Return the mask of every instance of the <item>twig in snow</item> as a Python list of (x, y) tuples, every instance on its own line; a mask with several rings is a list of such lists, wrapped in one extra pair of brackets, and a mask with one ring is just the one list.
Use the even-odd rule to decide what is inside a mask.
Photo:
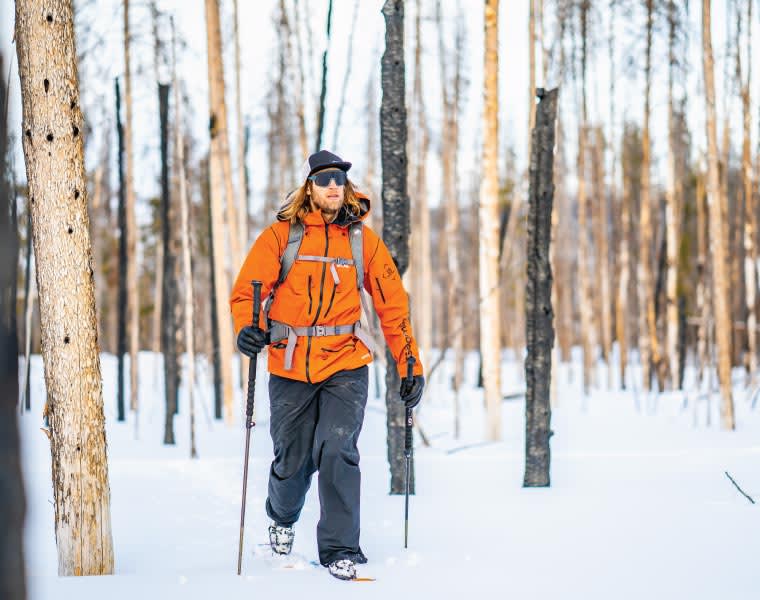
[(731, 476), (726, 470), (725, 474), (728, 478), (742, 495), (746, 498), (753, 504), (755, 504), (755, 502), (752, 497), (745, 493)]
[(491, 445), (495, 443), (491, 441), (486, 441), (482, 442), (478, 442), (457, 447), (452, 448), (446, 451), (446, 454), (449, 455), (470, 449), (475, 448)]

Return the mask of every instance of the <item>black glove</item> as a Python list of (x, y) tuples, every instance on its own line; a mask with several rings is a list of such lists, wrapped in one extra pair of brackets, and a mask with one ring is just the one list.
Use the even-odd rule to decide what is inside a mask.
[(253, 326), (245, 326), (239, 333), (237, 339), (237, 347), (241, 353), (251, 358), (260, 352), (266, 346), (270, 343), (270, 337), (269, 332)]
[(400, 393), (401, 400), (405, 403), (407, 408), (413, 408), (421, 401), (425, 383), (424, 375), (415, 375), (410, 383), (406, 377), (401, 380)]

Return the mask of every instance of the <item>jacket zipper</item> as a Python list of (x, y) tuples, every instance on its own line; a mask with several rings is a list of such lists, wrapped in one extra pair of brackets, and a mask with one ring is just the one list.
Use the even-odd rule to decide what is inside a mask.
[(312, 296), (311, 291), (312, 281), (312, 277), (310, 274), (308, 277), (308, 287), (309, 305), (308, 314), (310, 314), (312, 310)]
[(380, 284), (379, 278), (375, 277), (376, 281), (379, 293), (380, 293), (381, 297), (382, 300), (385, 305), (386, 301), (386, 300)]
[(328, 307), (324, 315), (324, 318), (326, 318), (330, 311), (332, 307), (334, 299), (337, 286), (338, 285), (334, 285), (333, 288), (330, 300), (328, 306)]
[[(323, 299), (323, 294), (327, 263), (323, 263), (322, 273), (320, 282), (319, 301), (316, 314), (311, 326), (315, 326), (320, 315)], [(309, 371), (310, 357), (310, 352), (312, 340), (312, 336), (308, 336), (306, 362), (306, 377), (308, 383), (312, 383), (310, 377)], [(326, 243), (324, 256), (327, 257), (329, 248), (329, 224), (325, 222), (325, 233)]]

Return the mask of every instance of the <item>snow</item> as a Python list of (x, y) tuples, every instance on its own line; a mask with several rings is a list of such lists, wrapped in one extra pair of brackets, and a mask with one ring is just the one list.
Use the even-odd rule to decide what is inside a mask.
[[(362, 547), (370, 562), (359, 567), (359, 576), (376, 578), (375, 582), (345, 583), (330, 577), (324, 568), (309, 564), (316, 559), (315, 526), (320, 512), (314, 484), (296, 530), (295, 556), (285, 561), (268, 556), (264, 502), (271, 454), (265, 372), (260, 369), (257, 390), (257, 426), (253, 429), (242, 577), (236, 575), (245, 432), (240, 421), (233, 428), (212, 420), (208, 369), (202, 369), (198, 392), (204, 394), (196, 413), (198, 460), (190, 460), (187, 404), (182, 389), (180, 415), (175, 419), (176, 447), (163, 446), (162, 378), (153, 354), (141, 354), (141, 402), (136, 440), (134, 414), (124, 423), (115, 422), (115, 358), (103, 355), (112, 517), (116, 570), (114, 577), (58, 578), (54, 537), (49, 445), (38, 421), (44, 396), (41, 359), (35, 356), (32, 365), (32, 411), (21, 418), (28, 513), (25, 545), (30, 599), (117, 600), (304, 597), (315, 598), (643, 598), (734, 599), (759, 597), (760, 512), (739, 493), (724, 474), (727, 470), (747, 494), (760, 501), (760, 411), (754, 411), (739, 374), (736, 380), (737, 431), (720, 432), (717, 395), (710, 406), (694, 394), (663, 394), (654, 399), (632, 391), (606, 391), (604, 381), (585, 400), (580, 392), (579, 364), (560, 366), (559, 403), (553, 414), (551, 488), (523, 489), (524, 400), (503, 402), (503, 442), (483, 442), (482, 392), (473, 387), (477, 372), (476, 357), (468, 357), (465, 389), (461, 390), (462, 437), (453, 440), (452, 397), (444, 370), (435, 374), (418, 419), (433, 446), (426, 448), (418, 440), (415, 452), (417, 492), (410, 500), (409, 549), (403, 550), (404, 497), (388, 495), (384, 406), (370, 382), (370, 399), (360, 443), (362, 471)], [(517, 362), (504, 360), (504, 392), (522, 389)]]

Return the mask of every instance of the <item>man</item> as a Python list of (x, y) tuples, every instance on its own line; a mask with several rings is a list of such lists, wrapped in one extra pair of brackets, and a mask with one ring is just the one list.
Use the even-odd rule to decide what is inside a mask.
[[(368, 390), (368, 367), (371, 360), (370, 339), (361, 325), (361, 287), (370, 294), (402, 381), (400, 396), (409, 408), (420, 402), (424, 386), (423, 370), (409, 320), (408, 298), (393, 260), (383, 241), (363, 222), (369, 211), (369, 199), (356, 190), (346, 175), (352, 164), (324, 149), (308, 157), (302, 169), (302, 185), (290, 194), (276, 221), (257, 238), (236, 279), (230, 300), (239, 351), (251, 357), (269, 345), (270, 430), (275, 452), (270, 471), (266, 511), (273, 522), (269, 528), (270, 546), (277, 555), (291, 552), (295, 529), (313, 473), (317, 472), (321, 510), (317, 536), (320, 563), (339, 579), (355, 579), (357, 563), (368, 562), (359, 545), (360, 521), (360, 474), (357, 442), (362, 426)], [(252, 323), (252, 280), (262, 281), (262, 297), (270, 300), (259, 323)], [(415, 357), (413, 384), (405, 382), (408, 357)]]

